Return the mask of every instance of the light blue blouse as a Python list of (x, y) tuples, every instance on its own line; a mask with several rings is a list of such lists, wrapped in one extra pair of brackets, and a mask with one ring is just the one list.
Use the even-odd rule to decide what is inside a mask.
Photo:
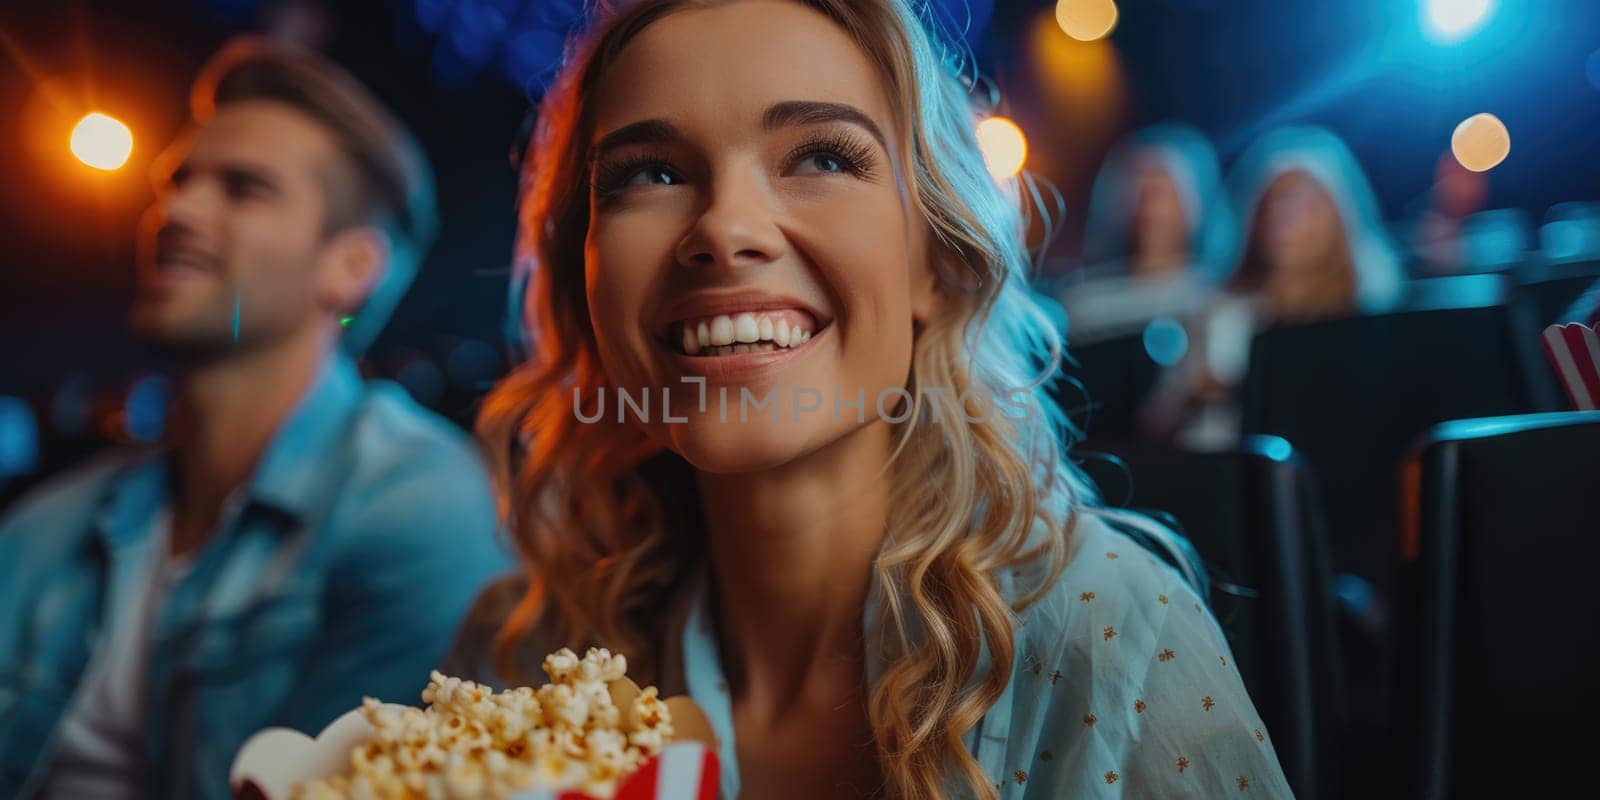
[[(1068, 564), (1056, 582), (1016, 619), (1014, 664), (1005, 692), (964, 739), (1003, 800), (1060, 800), (1064, 798), (1292, 798), (1269, 736), (1249, 698), (1217, 621), (1176, 571), (1092, 513), (1084, 513), (1072, 536)], [(665, 603), (657, 686), (665, 696), (688, 693), (707, 714), (718, 739), (722, 800), (739, 798), (740, 776), (730, 695), (719, 655), (708, 572), (703, 563)], [(497, 632), (526, 590), (526, 579), (518, 576), (493, 583), (481, 596), (442, 671), (491, 685), (515, 685), (496, 673), (490, 655)], [(543, 656), (566, 645), (551, 626), (540, 625), (517, 645), (519, 660), (535, 671)], [(1007, 599), (1041, 583), (1042, 563), (996, 576)], [(873, 581), (862, 630), (874, 631), (882, 586)], [(865, 678), (870, 686), (885, 671), (885, 656), (868, 648)], [(991, 656), (984, 646), (976, 675), (986, 674)], [(952, 799), (971, 796), (958, 784), (944, 794)]]
[[(1036, 800), (1089, 797), (1292, 797), (1271, 742), (1247, 694), (1217, 622), (1177, 572), (1093, 516), (1084, 515), (1077, 529), (1070, 563), (1050, 590), (1019, 616), (1012, 676), (1002, 696), (964, 739), (1004, 800)], [(684, 677), (690, 695), (705, 710), (720, 741), (721, 800), (739, 798), (740, 782), (730, 696), (720, 660), (705, 571), (700, 572), (681, 635)], [(1018, 586), (1037, 586), (1024, 571), (998, 576), (1003, 595), (1011, 599)], [(862, 629), (873, 630), (880, 587), (875, 580)], [(886, 665), (868, 653), (867, 680), (870, 686)], [(985, 646), (977, 675), (987, 671), (990, 658)], [(957, 785), (948, 796), (964, 796)]]

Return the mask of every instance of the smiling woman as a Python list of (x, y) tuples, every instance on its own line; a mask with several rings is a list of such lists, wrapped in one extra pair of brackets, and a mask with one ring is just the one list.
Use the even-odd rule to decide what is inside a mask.
[[(1067, 797), (1098, 789), (1141, 795), (1288, 794), (1274, 755), (1176, 538), (1144, 520), (1101, 508), (1062, 450), (1066, 422), (1039, 383), (1061, 363), (1059, 334), (1029, 293), (1022, 216), (988, 172), (974, 135), (975, 111), (912, 7), (899, 0), (640, 0), (601, 14), (546, 99), (527, 158), (518, 247), (533, 356), (491, 393), (480, 418), (526, 573), (484, 593), (445, 670), (497, 683), (534, 681), (538, 653), (595, 643), (625, 653), (641, 676), (669, 693), (688, 691), (707, 711), (720, 740), (724, 797)], [(629, 417), (592, 413), (604, 391), (660, 398), (667, 414)], [(777, 399), (771, 416), (735, 420), (709, 406), (729, 394)], [(1025, 413), (972, 416), (1006, 397)], [(832, 401), (832, 413), (805, 413), (799, 397)], [(863, 413), (885, 395), (899, 407)]]

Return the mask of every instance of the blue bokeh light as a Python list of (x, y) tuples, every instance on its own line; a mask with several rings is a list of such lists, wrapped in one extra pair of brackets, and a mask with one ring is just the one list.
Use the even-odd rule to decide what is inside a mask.
[(0, 479), (30, 473), (37, 466), (39, 451), (39, 436), (38, 422), (32, 408), (26, 401), (16, 397), (0, 396)]
[(460, 389), (476, 391), (484, 389), (494, 380), (501, 368), (500, 359), (493, 348), (486, 342), (474, 339), (463, 342), (452, 349), (446, 358), (446, 372), (452, 385)]
[(1333, 593), (1337, 597), (1342, 608), (1354, 616), (1361, 617), (1371, 612), (1376, 601), (1376, 594), (1371, 584), (1358, 576), (1347, 574), (1340, 574), (1333, 580)]
[(1276, 462), (1285, 462), (1293, 455), (1292, 445), (1286, 440), (1277, 436), (1260, 436), (1261, 451), (1264, 456)]
[(1424, 0), (1424, 23), (1430, 37), (1441, 44), (1463, 40), (1479, 30), (1486, 24), (1498, 0)]
[(1586, 76), (1589, 83), (1598, 91), (1600, 91), (1600, 48), (1589, 55), (1586, 61)]
[(530, 81), (555, 69), (559, 65), (563, 52), (564, 40), (562, 36), (550, 30), (533, 28), (520, 31), (509, 38), (501, 52), (500, 67), (505, 77), (518, 87), (525, 87)]
[(576, 22), (580, 21), (583, 13), (583, 0), (543, 0), (534, 5), (536, 22), (541, 26), (554, 31), (565, 31), (570, 29)]
[(507, 21), (503, 12), (493, 4), (482, 0), (470, 0), (458, 6), (448, 34), (448, 43), (467, 63), (480, 66), (488, 61), (494, 54), (507, 31)]
[(157, 441), (162, 436), (169, 392), (166, 379), (158, 375), (150, 375), (138, 379), (129, 388), (124, 405), (124, 424), (127, 435), (136, 442), (148, 443)]
[(394, 380), (407, 390), (417, 402), (425, 406), (433, 406), (441, 399), (446, 388), (445, 377), (437, 366), (428, 358), (418, 356), (405, 361), (394, 374)]
[(1187, 352), (1189, 343), (1187, 334), (1181, 323), (1170, 317), (1160, 317), (1150, 322), (1146, 327), (1143, 334), (1143, 342), (1146, 352), (1153, 361), (1163, 366), (1170, 366), (1179, 362)]

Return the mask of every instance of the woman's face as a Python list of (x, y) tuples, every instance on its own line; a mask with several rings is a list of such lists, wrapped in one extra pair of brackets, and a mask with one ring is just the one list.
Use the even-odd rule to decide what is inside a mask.
[(1298, 170), (1286, 173), (1274, 179), (1263, 193), (1258, 208), (1259, 235), (1264, 255), (1278, 267), (1292, 267), (1295, 263), (1316, 260), (1334, 250), (1343, 233), (1338, 211), (1327, 191), (1307, 173)]
[(1273, 180), (1263, 195), (1258, 208), (1258, 243), (1268, 269), (1265, 292), (1274, 309), (1282, 316), (1308, 316), (1346, 310), (1353, 302), (1354, 278), (1339, 210), (1325, 188), (1304, 171), (1291, 171)]
[(1178, 188), (1165, 164), (1154, 154), (1146, 154), (1136, 160), (1132, 175), (1132, 187), (1135, 200), (1130, 227), (1130, 273), (1137, 277), (1159, 277), (1181, 270), (1188, 258), (1188, 215)]
[[(701, 469), (715, 474), (779, 467), (866, 425), (882, 425), (875, 405), (881, 392), (906, 385), (911, 362), (913, 319), (927, 319), (936, 300), (925, 225), (891, 156), (901, 136), (875, 66), (846, 33), (820, 13), (782, 0), (751, 0), (672, 13), (639, 32), (601, 76), (591, 101), (593, 176), (585, 256), (588, 303), (603, 366), (613, 386), (626, 388), (636, 401), (647, 388), (650, 404), (642, 416), (629, 407), (628, 420), (645, 416), (648, 434)], [(884, 410), (894, 414), (897, 394), (889, 393)], [(614, 419), (619, 406), (614, 395), (605, 410)], [(670, 408), (663, 410), (663, 389), (670, 389)]]

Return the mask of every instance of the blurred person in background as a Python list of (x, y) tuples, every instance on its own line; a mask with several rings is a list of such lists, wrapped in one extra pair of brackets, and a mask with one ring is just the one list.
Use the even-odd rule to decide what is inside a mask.
[(1085, 231), (1084, 267), (1065, 281), (1060, 296), (1068, 317), (1068, 336), (1074, 345), (1139, 332), (1150, 320), (1162, 316), (1187, 316), (1200, 310), (1213, 285), (1232, 261), (1238, 228), (1222, 183), (1218, 160), (1210, 141), (1199, 131), (1183, 123), (1164, 123), (1137, 131), (1115, 147), (1105, 161), (1092, 190)]
[(414, 404), (397, 386), (364, 384), (351, 358), (373, 340), (412, 279), (435, 230), (432, 178), (425, 157), (399, 122), (345, 72), (313, 54), (253, 39), (232, 43), (208, 64), (193, 89), (193, 125), (159, 159), (157, 198), (141, 226), (133, 325), (177, 364), (177, 394), (162, 447), (105, 456), (26, 495), (0, 525), (0, 750), (0, 796), (71, 798), (224, 798), (233, 757), (246, 737), (271, 724), (314, 733), (369, 694), (391, 701), (413, 700), (480, 585), (510, 563), (496, 541), (496, 510), (481, 458), (465, 436)]
[(1254, 144), (1239, 161), (1229, 179), (1230, 192), (1248, 227), (1244, 248), (1231, 274), (1221, 282), (1225, 292), (1188, 323), (1189, 347), (1184, 357), (1164, 374), (1140, 415), (1146, 437), (1204, 450), (1234, 445), (1240, 435), (1236, 392), (1247, 371), (1250, 344), (1255, 334), (1270, 327), (1386, 310), (1399, 300), (1403, 286), (1401, 259), (1387, 235), (1376, 198), (1361, 167), (1347, 146), (1331, 132), (1316, 127), (1291, 127), (1273, 131)]
[(1465, 234), (1469, 217), (1483, 209), (1488, 193), (1488, 179), (1483, 173), (1470, 171), (1460, 164), (1452, 152), (1439, 156), (1435, 172), (1435, 181), (1428, 195), (1427, 206), (1410, 228), (1410, 245), (1413, 262), (1411, 269), (1419, 277), (1458, 274), (1468, 269), (1469, 255), (1466, 250)]

